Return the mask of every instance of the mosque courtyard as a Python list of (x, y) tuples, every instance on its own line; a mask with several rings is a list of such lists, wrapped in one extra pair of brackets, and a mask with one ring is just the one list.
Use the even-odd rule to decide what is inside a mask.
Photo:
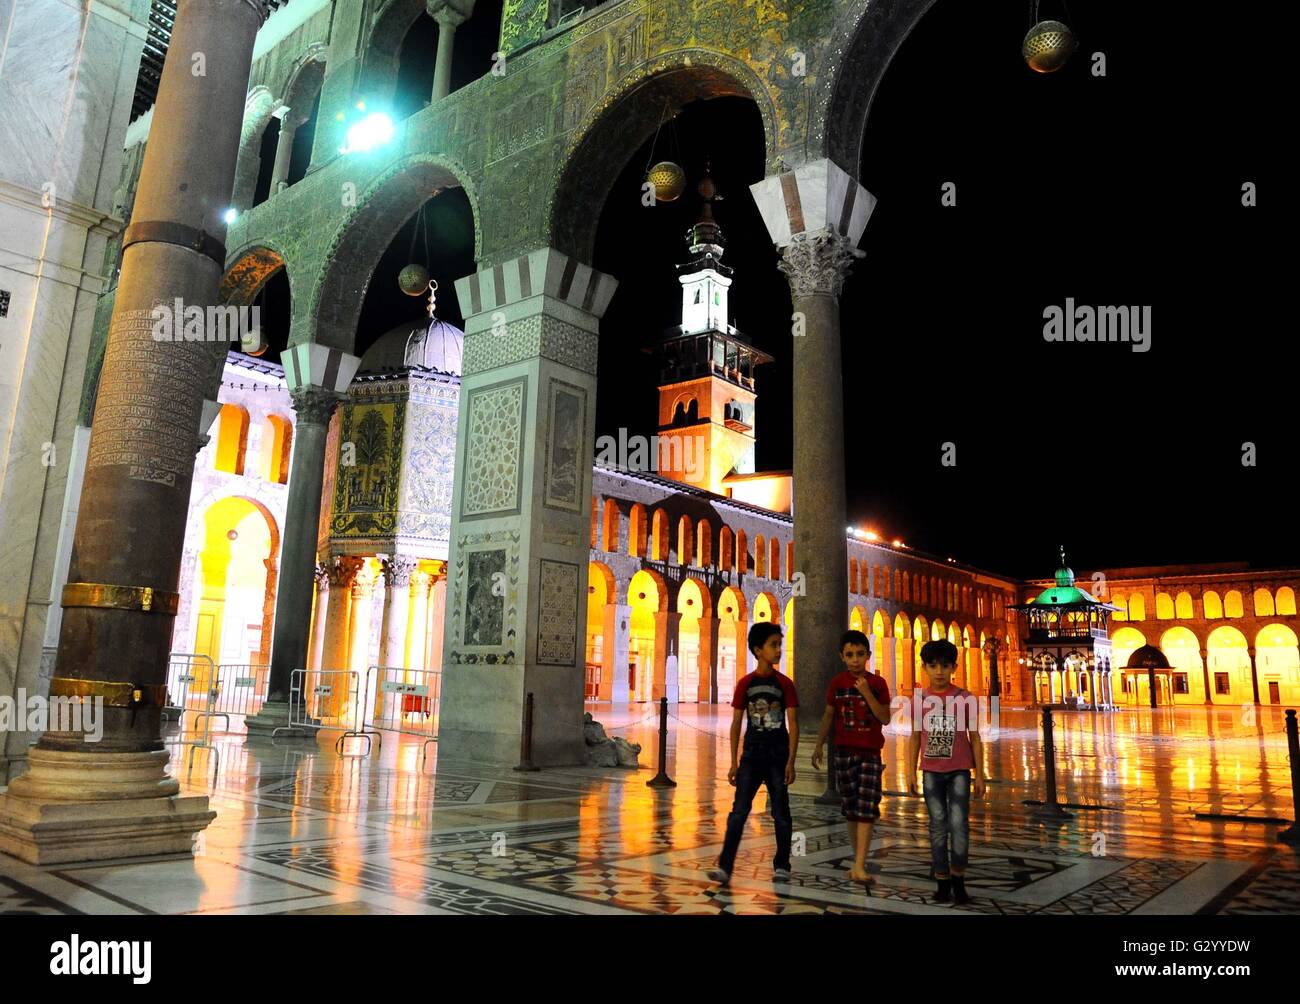
[(421, 742), (387, 733), (368, 756), (336, 756), (333, 732), (310, 739), (246, 740), (238, 726), (190, 759), (184, 746), (172, 744), (172, 769), (188, 794), (208, 794), (217, 819), (199, 836), (196, 855), (36, 867), (0, 856), (0, 912), (40, 914), (727, 914), (1054, 915), (1287, 914), (1300, 909), (1300, 862), (1293, 847), (1276, 839), (1294, 813), (1282, 709), (1187, 708), (1055, 713), (1059, 794), (1071, 818), (1045, 823), (1023, 802), (1043, 799), (1039, 712), (1004, 708), (998, 738), (985, 744), (988, 797), (972, 802), (969, 906), (934, 905), (923, 799), (901, 793), (903, 736), (887, 729), (885, 791), (869, 859), (870, 892), (847, 878), (851, 855), (837, 805), (818, 804), (826, 779), (808, 763), (813, 744), (805, 733), (791, 799), (796, 833), (793, 881), (783, 888), (770, 881), (774, 835), (762, 793), (756, 801), (730, 886), (721, 889), (704, 877), (719, 851), (732, 791), (726, 781), (728, 707), (707, 704), (674, 706), (669, 722), (668, 769), (676, 788), (647, 788), (657, 762), (658, 713), (652, 704), (588, 706), (609, 733), (643, 745), (640, 769), (556, 768), (527, 773), (430, 756), (421, 764)]

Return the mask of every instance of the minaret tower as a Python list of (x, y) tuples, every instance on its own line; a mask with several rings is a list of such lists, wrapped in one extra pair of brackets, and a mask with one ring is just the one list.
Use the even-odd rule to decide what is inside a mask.
[(720, 200), (708, 168), (697, 189), (702, 202), (700, 219), (685, 234), (692, 260), (677, 266), (682, 290), (682, 325), (668, 330), (656, 353), (660, 364), (659, 407), (659, 474), (722, 495), (730, 495), (722, 480), (730, 474), (754, 473), (754, 367), (772, 359), (752, 345), (728, 320), (728, 296), (732, 270), (721, 263), (726, 240), (713, 215), (713, 203)]

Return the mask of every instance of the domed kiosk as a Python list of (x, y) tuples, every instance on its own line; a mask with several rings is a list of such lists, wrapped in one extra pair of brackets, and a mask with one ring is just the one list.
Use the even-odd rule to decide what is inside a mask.
[(1035, 702), (1072, 709), (1112, 710), (1111, 677), (1111, 646), (1108, 629), (1109, 614), (1119, 608), (1095, 598), (1077, 585), (1074, 572), (1066, 563), (1062, 547), (1061, 565), (1055, 573), (1052, 584), (1027, 603), (1009, 607), (1023, 614), (1026, 630), (1024, 636), (1025, 662), (1033, 675)]

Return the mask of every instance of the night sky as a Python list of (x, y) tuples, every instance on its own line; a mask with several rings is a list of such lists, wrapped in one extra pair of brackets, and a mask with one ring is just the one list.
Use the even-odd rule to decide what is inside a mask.
[[(1282, 273), (1284, 209), (1279, 144), (1287, 119), (1268, 95), (1281, 93), (1281, 62), (1262, 58), (1260, 27), (1252, 17), (1182, 17), (1174, 4), (1136, 15), (1133, 3), (1070, 3), (1079, 48), (1064, 71), (1039, 76), (1020, 59), (1028, 5), (940, 1), (903, 46), (875, 98), (862, 151), (861, 181), (879, 200), (842, 299), (849, 522), (992, 571), (1028, 577), (1050, 574), (1063, 543), (1075, 569), (1238, 560), (1266, 566), (1300, 562), (1300, 544), (1289, 526), (1294, 459), (1291, 359), (1282, 344), (1289, 276)], [(674, 264), (688, 259), (683, 234), (699, 213), (693, 190), (707, 156), (724, 199), (715, 209), (726, 234), (733, 322), (776, 361), (758, 370), (758, 469), (788, 469), (792, 463), (790, 292), (747, 187), (764, 176), (763, 138), (756, 105), (741, 98), (720, 98), (691, 105), (630, 161), (602, 207), (595, 265), (621, 282), (602, 324), (597, 435), (654, 432), (656, 391), (645, 348), (681, 316)], [(1151, 350), (1141, 354), (1124, 344), (1049, 344), (1043, 338), (1043, 309), (1071, 297), (1079, 304), (1152, 307)], [(440, 317), (461, 323), (450, 281), (472, 270), (462, 194), (432, 200), (434, 274), (443, 282)], [(363, 315), (358, 348), (401, 321), (419, 319), (422, 305), (396, 292), (395, 276), (410, 251), (409, 227), (376, 272)], [(677, 202), (642, 207), (639, 190), (649, 161), (678, 158), (691, 179), (687, 195)], [(1242, 182), (1258, 183), (1260, 209), (1241, 208)], [(461, 30), (456, 41), (490, 56), (489, 41)], [(941, 185), (957, 184), (957, 207), (940, 206)], [(957, 466), (941, 465), (943, 443), (955, 443)], [(1106, 54), (1106, 77), (1090, 74), (1096, 51)], [(1246, 441), (1256, 444), (1257, 467), (1241, 464)], [(1060, 17), (1061, 7), (1048, 1), (1041, 16)], [(458, 72), (476, 75), (469, 56)]]

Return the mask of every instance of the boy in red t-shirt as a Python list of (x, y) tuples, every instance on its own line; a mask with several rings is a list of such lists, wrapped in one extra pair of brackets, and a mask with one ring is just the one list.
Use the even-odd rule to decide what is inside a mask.
[[(733, 807), (728, 816), (723, 848), (717, 865), (707, 872), (710, 879), (725, 885), (730, 879), (744, 827), (759, 787), (766, 786), (775, 826), (776, 850), (773, 866), (773, 881), (782, 883), (790, 881), (793, 826), (787, 788), (795, 780), (795, 757), (798, 745), (797, 694), (792, 680), (775, 669), (782, 655), (782, 632), (774, 622), (758, 622), (750, 628), (747, 641), (758, 667), (738, 681), (732, 703), (734, 709), (730, 735), (731, 763), (727, 779), (736, 789)], [(743, 749), (740, 754), (741, 724), (747, 720)]]
[(873, 881), (866, 869), (866, 858), (870, 844), (874, 820), (879, 818), (883, 768), (881, 753), (884, 743), (882, 728), (889, 718), (890, 696), (888, 685), (882, 677), (866, 670), (871, 651), (866, 634), (851, 629), (842, 636), (839, 653), (846, 669), (831, 679), (826, 696), (826, 706), (812, 759), (814, 769), (820, 769), (826, 737), (834, 724), (834, 766), (842, 813), (846, 820), (854, 861), (850, 871), (851, 880), (869, 884)]
[(923, 645), (920, 656), (930, 684), (922, 693), (921, 721), (913, 720), (908, 752), (911, 793), (917, 794), (916, 774), (918, 763), (923, 773), (923, 791), (928, 811), (933, 873), (938, 885), (935, 902), (970, 902), (964, 883), (969, 845), (969, 805), (972, 788), (976, 797), (983, 797), (985, 789), (976, 699), (968, 691), (950, 684), (957, 662), (957, 648), (947, 640), (934, 640)]

